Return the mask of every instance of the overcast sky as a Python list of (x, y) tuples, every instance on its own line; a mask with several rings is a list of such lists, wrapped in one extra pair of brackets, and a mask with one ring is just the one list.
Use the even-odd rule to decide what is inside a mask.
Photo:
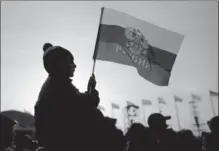
[(152, 112), (157, 112), (157, 97), (162, 96), (168, 103), (165, 108), (165, 114), (170, 114), (173, 118), (170, 124), (177, 128), (173, 99), (173, 93), (184, 98), (184, 102), (179, 105), (181, 121), (183, 127), (191, 127), (191, 114), (188, 103), (191, 99), (190, 93), (191, 91), (199, 95), (203, 98), (200, 109), (204, 122), (213, 116), (210, 107), (208, 89), (218, 92), (218, 6), (217, 2), (197, 1), (191, 2), (187, 1), (181, 2), (170, 1), (162, 2), (157, 1), (155, 2), (144, 1), (134, 2), (99, 1), (93, 2), (73, 2), (68, 1), (64, 2), (58, 1), (36, 2), (38, 1), (8, 2), (5, 1), (1, 3), (1, 110), (14, 109), (23, 110), (25, 109), (34, 114), (34, 105), (37, 100), (38, 94), (47, 74), (43, 67), (42, 58), (43, 52), (42, 47), (45, 42), (49, 42), (55, 45), (59, 45), (69, 50), (73, 53), (77, 66), (73, 82), (83, 93), (86, 89), (88, 80), (91, 74), (93, 63), (92, 57), (94, 49), (97, 33), (100, 15), (100, 8), (104, 6), (110, 8), (127, 13), (138, 18), (167, 29), (184, 35), (184, 39), (173, 68), (169, 86), (167, 87), (159, 87), (147, 81), (138, 75), (137, 71), (134, 67), (126, 66), (109, 62), (96, 61), (95, 73), (97, 81), (97, 88), (99, 91), (102, 105), (106, 108), (106, 114), (110, 116), (111, 112), (110, 103), (115, 102), (124, 107), (126, 101), (132, 101), (139, 105), (141, 98), (150, 99), (153, 104), (146, 112), (147, 116)]

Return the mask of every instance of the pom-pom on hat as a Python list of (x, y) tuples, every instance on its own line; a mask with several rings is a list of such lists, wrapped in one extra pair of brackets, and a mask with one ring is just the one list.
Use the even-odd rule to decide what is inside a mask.
[(45, 43), (43, 46), (43, 50), (44, 52), (49, 48), (53, 47), (53, 45), (49, 43)]
[(67, 59), (65, 58), (70, 57), (72, 62), (73, 62), (73, 54), (72, 56), (71, 52), (64, 48), (60, 46), (54, 46), (50, 43), (45, 43), (43, 46), (43, 53), (44, 51), (43, 57), (43, 61), (45, 70), (50, 74), (54, 74), (55, 72), (55, 68), (57, 63), (62, 60)]

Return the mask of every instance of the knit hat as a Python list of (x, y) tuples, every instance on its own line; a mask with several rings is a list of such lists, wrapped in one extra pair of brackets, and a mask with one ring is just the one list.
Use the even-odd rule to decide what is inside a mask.
[(55, 72), (55, 67), (58, 62), (63, 60), (67, 58), (68, 57), (70, 57), (73, 63), (73, 55), (66, 49), (60, 46), (53, 46), (53, 45), (49, 43), (45, 43), (43, 46), (43, 52), (44, 50), (43, 59), (44, 67), (47, 72), (50, 73), (50, 74)]

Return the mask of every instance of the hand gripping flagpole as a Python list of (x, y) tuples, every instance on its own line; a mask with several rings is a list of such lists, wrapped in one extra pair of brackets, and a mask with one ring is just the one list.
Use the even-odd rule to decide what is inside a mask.
[(95, 45), (93, 57), (93, 65), (92, 74), (94, 74), (95, 66), (96, 62), (97, 52), (98, 45), (100, 33), (101, 24), (103, 13), (104, 7), (101, 8), (101, 13), (99, 23), (98, 31)]

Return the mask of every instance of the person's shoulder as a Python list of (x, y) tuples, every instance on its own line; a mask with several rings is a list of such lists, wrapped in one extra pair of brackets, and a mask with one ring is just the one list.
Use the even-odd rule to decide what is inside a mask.
[(35, 107), (42, 105), (40, 104), (45, 104), (51, 96), (55, 94), (54, 91), (55, 88), (50, 78), (48, 77), (44, 82), (41, 88), (39, 93), (37, 102), (35, 103)]
[(167, 132), (174, 134), (176, 134), (176, 132), (171, 128), (166, 130), (168, 131)]
[(166, 132), (167, 135), (174, 138), (178, 137), (177, 132), (176, 132), (172, 129), (167, 129)]

